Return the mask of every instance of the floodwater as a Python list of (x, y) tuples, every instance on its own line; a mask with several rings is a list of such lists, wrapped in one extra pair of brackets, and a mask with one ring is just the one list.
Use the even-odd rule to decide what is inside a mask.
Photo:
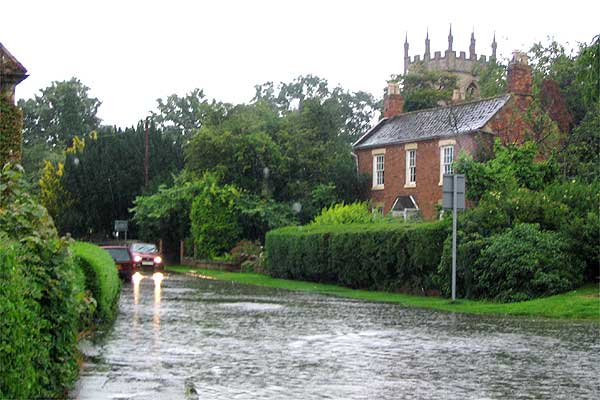
[(167, 273), (161, 283), (148, 275), (139, 282), (123, 285), (118, 317), (111, 331), (96, 343), (85, 342), (80, 346), (87, 356), (80, 379), (71, 397), (82, 399), (522, 399), (596, 399), (600, 398), (600, 349), (599, 326), (591, 323), (454, 314), (310, 294), (255, 287)]

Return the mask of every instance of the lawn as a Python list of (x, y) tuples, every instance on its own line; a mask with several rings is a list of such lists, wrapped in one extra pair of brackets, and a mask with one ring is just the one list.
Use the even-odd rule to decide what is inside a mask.
[(551, 318), (593, 320), (600, 322), (600, 290), (598, 285), (588, 285), (573, 291), (558, 295), (517, 303), (497, 303), (485, 301), (460, 300), (453, 303), (448, 298), (418, 296), (378, 291), (356, 290), (340, 286), (301, 281), (278, 279), (262, 274), (229, 272), (192, 268), (184, 266), (167, 266), (167, 271), (186, 273), (191, 272), (198, 276), (247, 284), (298, 291), (305, 291), (371, 301), (398, 303), (406, 306), (428, 308), (446, 311), (480, 314), (496, 314), (530, 316)]

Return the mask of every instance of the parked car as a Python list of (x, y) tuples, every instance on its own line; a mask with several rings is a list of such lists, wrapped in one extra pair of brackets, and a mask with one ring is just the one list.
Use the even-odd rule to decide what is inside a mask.
[(130, 250), (132, 254), (135, 266), (139, 268), (140, 267), (151, 267), (155, 269), (162, 269), (163, 265), (163, 258), (154, 244), (146, 243), (135, 243), (130, 246)]
[(136, 269), (133, 256), (127, 246), (100, 246), (104, 249), (111, 255), (116, 264), (118, 269), (119, 275), (122, 279), (131, 279)]

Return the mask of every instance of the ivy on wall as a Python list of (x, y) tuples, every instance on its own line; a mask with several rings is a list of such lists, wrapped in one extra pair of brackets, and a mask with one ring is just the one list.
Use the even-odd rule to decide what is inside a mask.
[(22, 111), (16, 106), (12, 104), (5, 99), (0, 97), (0, 167), (10, 161), (16, 161), (20, 163), (22, 151), (22, 139), (23, 117)]

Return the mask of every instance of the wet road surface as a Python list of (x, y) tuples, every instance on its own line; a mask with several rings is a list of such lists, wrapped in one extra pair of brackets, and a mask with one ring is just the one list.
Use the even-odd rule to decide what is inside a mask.
[(84, 342), (80, 346), (87, 356), (80, 380), (70, 396), (81, 399), (421, 399), (515, 399), (521, 398), (600, 399), (600, 350), (599, 327), (591, 323), (456, 314), (409, 308), (393, 305), (249, 286), (172, 274), (159, 282), (148, 275), (138, 283), (123, 284), (119, 315), (111, 331), (96, 343)]

